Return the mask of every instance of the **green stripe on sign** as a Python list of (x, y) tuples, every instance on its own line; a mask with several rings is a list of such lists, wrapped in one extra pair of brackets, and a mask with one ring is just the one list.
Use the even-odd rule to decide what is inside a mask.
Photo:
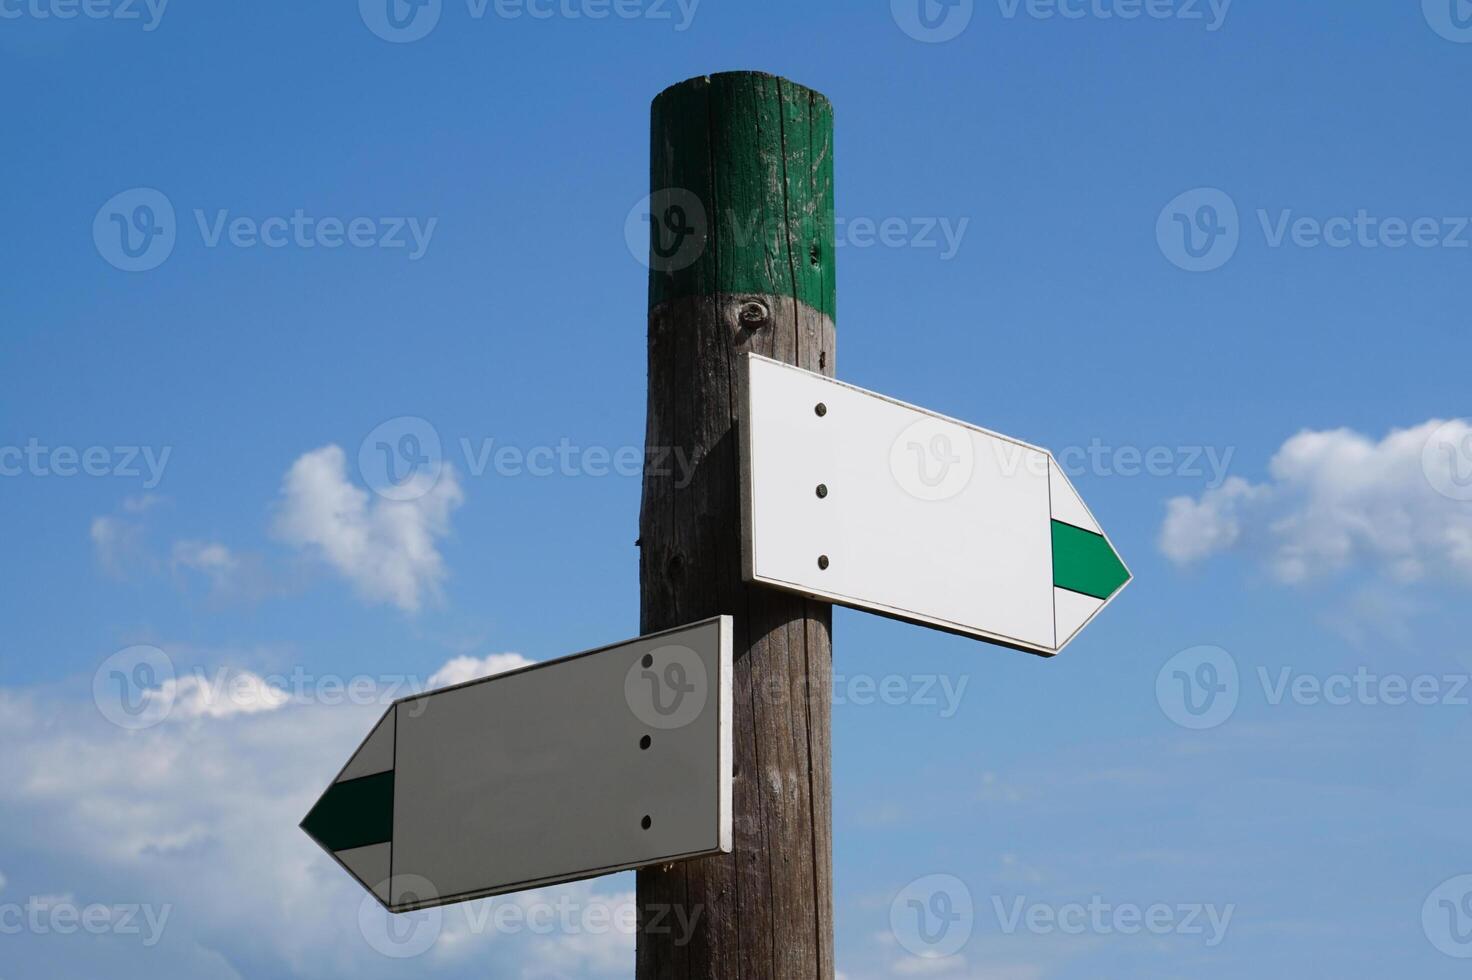
[(379, 774), (333, 784), (304, 819), (301, 828), (329, 851), (339, 851), (392, 841), (394, 786), (394, 771)]
[(1101, 599), (1107, 599), (1120, 589), (1131, 577), (1121, 560), (1103, 536), (1054, 520), (1052, 524), (1052, 543), (1055, 586)]

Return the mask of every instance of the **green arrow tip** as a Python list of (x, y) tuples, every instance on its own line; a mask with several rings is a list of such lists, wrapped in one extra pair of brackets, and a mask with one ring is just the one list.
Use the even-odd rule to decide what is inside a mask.
[(334, 852), (391, 841), (393, 824), (394, 772), (390, 770), (380, 774), (334, 783), (302, 821), (301, 828), (326, 849)]
[(1103, 600), (1110, 598), (1131, 579), (1131, 575), (1118, 555), (1104, 536), (1055, 520), (1052, 523), (1052, 543), (1055, 586)]

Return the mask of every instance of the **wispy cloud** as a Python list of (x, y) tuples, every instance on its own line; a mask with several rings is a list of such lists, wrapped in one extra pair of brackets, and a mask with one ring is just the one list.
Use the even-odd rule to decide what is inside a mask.
[(499, 653), (480, 658), (463, 656), (452, 659), (428, 679), (427, 688), (434, 689), (451, 686), (529, 666), (535, 662), (517, 653)]
[(1236, 477), (1196, 498), (1182, 497), (1169, 501), (1158, 544), (1165, 555), (1183, 567), (1229, 551), (1243, 551), (1258, 557), (1277, 581), (1293, 585), (1358, 568), (1371, 570), (1399, 583), (1438, 580), (1458, 585), (1472, 584), (1472, 504), (1437, 489), (1457, 462), (1434, 453), (1433, 438), (1455, 446), (1472, 437), (1472, 427), (1433, 420), (1412, 428), (1393, 431), (1378, 441), (1348, 429), (1303, 432), (1287, 440), (1270, 461), (1268, 482), (1254, 484)]
[(102, 571), (110, 577), (122, 581), (128, 581), (156, 568), (156, 561), (148, 553), (144, 543), (144, 529), (140, 524), (116, 516), (104, 515), (92, 519), (89, 532), (95, 558)]
[[(0, 757), (0, 853), (28, 853), (36, 868), (70, 867), (66, 888), (80, 895), (108, 892), (107, 882), (127, 881), (127, 899), (177, 907), (163, 942), (149, 953), (147, 975), (228, 977), (246, 975), (401, 977), (407, 963), (384, 956), (372, 945), (378, 907), (296, 827), (303, 814), (383, 711), (381, 704), (327, 706), (290, 700), (252, 674), (232, 673), (254, 681), (254, 699), (219, 698), (187, 676), (179, 682), (171, 723), (128, 733), (107, 723), (90, 701), (61, 699), (52, 689), (0, 689), (0, 738), (8, 748)], [(409, 972), (462, 974), (471, 963), (478, 974), (525, 978), (626, 976), (633, 959), (633, 930), (605, 924), (632, 920), (633, 894), (607, 888), (609, 883), (583, 883), (446, 909), (438, 939)], [(535, 915), (492, 914), (504, 904), (555, 912), (550, 930)], [(458, 677), (468, 668), (452, 660), (435, 672), (437, 677)], [(511, 662), (500, 655), (476, 661), (483, 668)]]
[(319, 558), (352, 584), (360, 596), (369, 601), (392, 604), (407, 612), (417, 612), (425, 602), (439, 598), (447, 573), (437, 542), (449, 533), (450, 515), (464, 500), (454, 469), (446, 466), (432, 486), (407, 501), (375, 497), (349, 481), (346, 455), (340, 447), (331, 445), (300, 456), (286, 475), (274, 531), (283, 540)]

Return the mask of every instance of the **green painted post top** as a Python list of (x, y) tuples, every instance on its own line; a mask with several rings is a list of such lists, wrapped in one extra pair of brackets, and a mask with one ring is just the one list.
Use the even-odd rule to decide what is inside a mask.
[(731, 72), (693, 78), (663, 91), (652, 104), (650, 228), (650, 309), (676, 298), (724, 293), (790, 296), (831, 317), (835, 314), (834, 240), (833, 119), (831, 103), (821, 94), (781, 78), (758, 72)]

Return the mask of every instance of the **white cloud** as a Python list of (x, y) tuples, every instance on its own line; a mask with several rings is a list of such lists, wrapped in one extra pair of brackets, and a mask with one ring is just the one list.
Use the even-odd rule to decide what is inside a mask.
[(211, 679), (201, 672), (166, 681), (158, 689), (146, 693), (171, 705), (169, 718), (186, 720), (204, 718), (218, 719), (277, 710), (291, 700), (288, 694), (249, 671), (221, 672)]
[(265, 557), (257, 552), (237, 552), (222, 543), (191, 540), (183, 540), (174, 542), (168, 564), (175, 573), (185, 571), (197, 573), (208, 581), (210, 596), (216, 599), (252, 602), (289, 594), (292, 585), (279, 569), (269, 566)]
[(965, 957), (958, 955), (948, 957), (926, 957), (908, 956), (893, 962), (892, 968), (897, 976), (941, 976), (964, 977), (968, 972)]
[(228, 588), (238, 574), (241, 563), (224, 544), (193, 541), (177, 541), (173, 547), (171, 561), (175, 568), (188, 568), (205, 574), (217, 590)]
[(353, 584), (359, 595), (370, 601), (391, 603), (408, 612), (418, 611), (425, 600), (438, 597), (446, 572), (436, 541), (449, 533), (449, 516), (464, 499), (454, 470), (446, 465), (435, 482), (414, 499), (401, 501), (372, 496), (348, 480), (346, 455), (340, 447), (331, 445), (300, 456), (285, 477), (275, 531), (282, 539), (320, 557)]
[(193, 541), (180, 541), (175, 543), (173, 550), (174, 563), (209, 572), (228, 572), (238, 567), (238, 562), (228, 548), (222, 544)]
[(155, 494), (146, 493), (128, 497), (123, 500), (122, 508), (129, 513), (138, 514), (144, 513), (163, 503), (164, 498)]
[[(355, 977), (364, 980), (402, 976), (407, 964), (380, 956), (360, 931), (363, 890), (298, 829), (298, 822), (383, 711), (382, 704), (327, 706), (263, 697), (273, 707), (257, 711), (220, 710), (193, 685), (180, 681), (185, 700), (195, 697), (192, 722), (127, 732), (108, 724), (89, 699), (61, 700), (39, 689), (0, 689), (0, 833), (0, 853), (26, 853), (40, 874), (66, 871), (68, 888), (92, 900), (136, 902), (175, 908), (162, 943), (148, 953), (146, 966), (110, 975)], [(439, 941), (409, 972), (428, 976), (626, 977), (633, 961), (633, 935), (603, 924), (620, 919), (603, 908), (619, 909), (635, 901), (623, 879), (610, 891), (608, 882), (583, 883), (493, 900), (494, 904), (551, 905), (559, 912), (554, 929), (499, 927), (486, 902), (447, 908)], [(87, 950), (77, 946), (54, 971), (80, 963)], [(573, 928), (564, 928), (560, 910), (570, 903)], [(56, 956), (54, 946), (35, 955)]]
[(159, 562), (148, 546), (148, 513), (166, 502), (166, 498), (153, 494), (143, 494), (124, 498), (114, 514), (95, 517), (88, 529), (96, 560), (106, 574), (119, 580), (134, 581), (159, 570)]
[(449, 661), (428, 679), (426, 689), (430, 690), (451, 686), (529, 666), (535, 662), (517, 653), (500, 653), (477, 659), (469, 656), (460, 656)]
[(1260, 556), (1276, 580), (1292, 584), (1361, 567), (1372, 569), (1402, 583), (1436, 578), (1472, 585), (1472, 504), (1437, 489), (1446, 485), (1459, 461), (1434, 454), (1433, 440), (1455, 440), (1457, 445), (1472, 445), (1472, 426), (1433, 420), (1413, 428), (1393, 431), (1378, 441), (1347, 429), (1302, 432), (1286, 441), (1270, 461), (1270, 481), (1255, 485), (1236, 477), (1196, 498), (1182, 497), (1169, 501), (1159, 540), (1160, 549), (1175, 563), (1186, 566), (1226, 551), (1241, 550)]
[(143, 549), (143, 530), (141, 526), (112, 516), (98, 516), (92, 521), (89, 531), (96, 560), (105, 573), (114, 578), (124, 580), (132, 578), (136, 572), (153, 565)]
[(1266, 488), (1253, 486), (1239, 477), (1231, 477), (1219, 487), (1208, 491), (1198, 500), (1187, 497), (1177, 497), (1167, 502), (1167, 515), (1160, 539), (1160, 546), (1168, 557), (1179, 564), (1189, 564), (1237, 545), (1242, 535), (1242, 509), (1269, 493)]

